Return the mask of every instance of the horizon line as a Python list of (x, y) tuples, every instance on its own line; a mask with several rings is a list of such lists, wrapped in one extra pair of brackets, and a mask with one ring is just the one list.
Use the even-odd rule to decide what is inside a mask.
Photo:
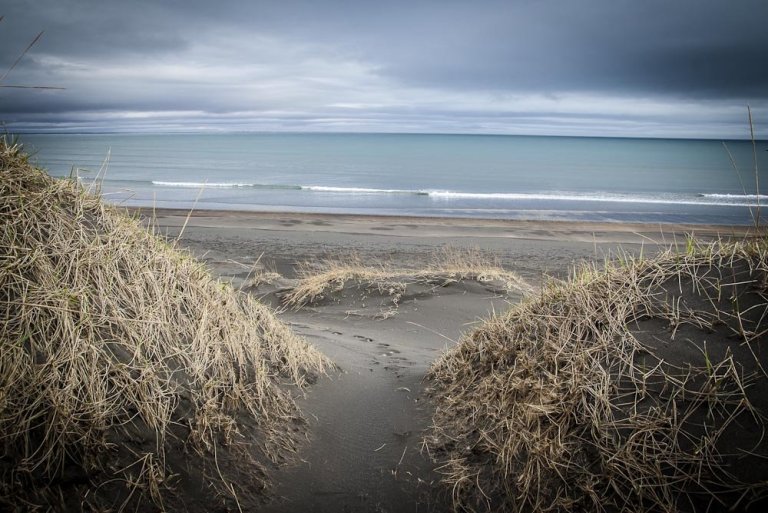
[[(467, 136), (490, 137), (570, 138), (597, 139), (627, 139), (662, 140), (717, 141), (753, 141), (748, 137), (718, 137), (664, 136), (622, 135), (577, 135), (543, 134), (489, 133), (475, 132), (435, 132), (381, 131), (323, 131), (301, 130), (149, 130), (145, 131), (137, 130), (64, 131), (60, 130), (44, 131), (35, 130), (29, 131), (11, 131), (6, 127), (4, 136), (39, 135), (201, 135), (393, 135), (436, 136)], [(768, 142), (768, 139), (755, 138), (754, 142)]]

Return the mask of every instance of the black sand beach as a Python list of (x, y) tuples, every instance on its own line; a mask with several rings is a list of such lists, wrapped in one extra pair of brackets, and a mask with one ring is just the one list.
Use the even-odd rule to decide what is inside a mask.
[[(565, 278), (578, 262), (601, 261), (618, 251), (650, 255), (661, 245), (684, 241), (691, 232), (702, 238), (743, 236), (747, 229), (693, 226), (669, 226), (487, 221), (451, 219), (196, 212), (189, 219), (179, 242), (204, 261), (216, 274), (273, 305), (280, 312), (278, 316), (340, 366), (340, 370), (315, 384), (298, 403), (310, 420), (309, 441), (300, 453), (301, 461), (276, 473), (276, 498), (266, 511), (446, 511), (451, 503), (450, 490), (437, 485), (439, 477), (421, 443), (434, 408), (425, 392), (424, 378), (431, 364), (479, 321), (518, 302), (522, 295), (491, 283), (463, 282), (429, 286), (411, 284), (395, 306), (389, 296), (351, 284), (317, 303), (296, 309), (283, 305), (284, 295), (296, 283), (296, 264), (324, 259), (343, 260), (351, 255), (372, 266), (385, 262), (416, 268), (427, 266), (435, 253), (445, 247), (477, 248), (537, 288), (549, 277)], [(158, 230), (175, 238), (186, 221), (187, 212), (161, 210), (154, 213)], [(252, 287), (246, 282), (254, 264), (280, 274), (269, 284)]]

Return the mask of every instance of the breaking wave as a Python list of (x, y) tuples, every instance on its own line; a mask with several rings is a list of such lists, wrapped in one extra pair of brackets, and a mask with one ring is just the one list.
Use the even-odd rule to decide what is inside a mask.
[(601, 192), (466, 192), (446, 190), (377, 188), (367, 187), (349, 187), (313, 185), (267, 184), (240, 182), (183, 182), (154, 180), (150, 183), (155, 186), (166, 187), (195, 188), (246, 188), (264, 190), (291, 190), (330, 194), (371, 195), (411, 195), (428, 197), (440, 201), (460, 200), (533, 201), (605, 202), (620, 203), (697, 205), (710, 206), (730, 206), (753, 207), (759, 202), (768, 202), (768, 195), (718, 193), (686, 194), (665, 193), (661, 194), (636, 194)]

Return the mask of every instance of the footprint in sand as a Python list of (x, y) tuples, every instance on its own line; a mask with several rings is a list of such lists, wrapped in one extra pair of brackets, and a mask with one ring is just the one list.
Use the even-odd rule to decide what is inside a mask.
[(354, 335), (355, 338), (362, 340), (366, 342), (373, 342), (374, 340), (374, 339), (360, 335)]

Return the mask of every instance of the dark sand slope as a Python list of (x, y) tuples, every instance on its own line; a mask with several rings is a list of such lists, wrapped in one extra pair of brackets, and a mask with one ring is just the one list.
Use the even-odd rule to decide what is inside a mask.
[(268, 307), (212, 278), (202, 264), (142, 228), (139, 222), (87, 195), (73, 182), (53, 179), (28, 164), (20, 148), (0, 143), (0, 511), (212, 511), (255, 510), (263, 502), (271, 468), (291, 457), (302, 434), (303, 420), (292, 396), (328, 366), (328, 360), (279, 321)]
[[(413, 284), (407, 289), (393, 315), (390, 295), (350, 284), (329, 298), (297, 310), (286, 308), (280, 315), (343, 368), (341, 373), (319, 381), (299, 404), (310, 416), (310, 442), (301, 453), (305, 461), (277, 475), (277, 493), (284, 498), (269, 506), (269, 511), (445, 511), (451, 508), (451, 488), (437, 485), (441, 477), (419, 449), (435, 406), (425, 394), (423, 379), (430, 365), (463, 334), (492, 312), (502, 312), (520, 300), (520, 293), (506, 294), (497, 283), (484, 284), (466, 281), (442, 287)], [(512, 223), (456, 220), (371, 218), (360, 217), (198, 212), (192, 216), (181, 241), (221, 275), (232, 279), (235, 286), (252, 283), (249, 277), (254, 260), (284, 276), (247, 290), (279, 306), (295, 285), (295, 264), (327, 258), (338, 259), (351, 254), (373, 266), (383, 261), (416, 268), (428, 267), (436, 250), (448, 244), (458, 248), (479, 247), (534, 285), (541, 285), (544, 274), (565, 277), (574, 262), (601, 260), (621, 242), (628, 251), (651, 253), (655, 250), (649, 240), (684, 240), (685, 234), (666, 227), (663, 235), (654, 227), (570, 225), (559, 223)], [(174, 235), (184, 223), (186, 214), (160, 210), (157, 215), (163, 229)], [(696, 227), (710, 236), (732, 233), (730, 229)]]

